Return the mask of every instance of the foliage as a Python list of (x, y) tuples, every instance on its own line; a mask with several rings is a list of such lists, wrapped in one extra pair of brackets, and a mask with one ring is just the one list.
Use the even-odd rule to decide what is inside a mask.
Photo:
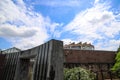
[(115, 59), (116, 61), (114, 65), (111, 70), (115, 73), (116, 73), (119, 78), (120, 76), (120, 46), (117, 51), (117, 53)]
[(64, 80), (95, 80), (95, 77), (96, 75), (88, 70), (78, 67), (76, 67), (71, 69), (65, 68), (64, 71)]
[(118, 49), (117, 48), (117, 53), (120, 52), (120, 45)]

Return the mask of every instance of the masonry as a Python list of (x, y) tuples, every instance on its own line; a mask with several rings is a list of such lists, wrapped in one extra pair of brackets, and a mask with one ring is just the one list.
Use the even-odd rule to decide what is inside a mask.
[[(96, 74), (97, 80), (113, 79), (114, 77), (110, 70), (113, 65), (115, 61), (116, 52), (114, 51), (106, 51), (98, 50), (100, 51), (94, 50), (83, 50), (67, 49), (63, 49), (63, 45), (62, 41), (54, 40), (50, 40), (52, 41), (48, 41), (48, 42), (41, 45), (27, 50), (21, 51), (16, 52), (16, 50), (14, 47), (15, 51), (15, 52), (6, 53), (4, 52), (0, 52), (4, 54), (0, 54), (0, 80), (49, 80), (50, 78), (54, 80), (59, 80), (63, 80), (63, 66), (69, 68), (78, 67), (82, 67), (90, 70)], [(54, 79), (51, 76), (51, 72), (53, 76), (54, 74)], [(28, 74), (31, 72), (32, 69), (32, 74)], [(64, 61), (63, 63), (63, 59), (64, 57)], [(29, 67), (32, 66), (31, 68)], [(64, 62), (64, 66), (63, 64)], [(29, 77), (30, 76), (32, 77)]]
[(97, 80), (103, 80), (108, 79), (112, 80), (114, 77), (110, 71), (110, 70), (113, 65), (115, 61), (116, 52), (114, 51), (102, 51), (98, 50), (100, 51), (94, 50), (82, 50), (68, 49), (64, 49), (65, 61), (64, 67), (71, 68), (75, 67), (79, 67), (79, 66), (90, 70), (95, 73), (96, 73)]
[(5, 60), (5, 55), (4, 54), (0, 54), (0, 79), (3, 75), (3, 73), (2, 73), (4, 68)]
[[(3, 52), (4, 53), (0, 55), (1, 59), (0, 60), (0, 67), (2, 67), (2, 71), (0, 71), (2, 75), (1, 77), (0, 75), (0, 80), (63, 80), (63, 42), (61, 41), (55, 40), (51, 40), (41, 45), (24, 51), (16, 52), (7, 53)], [(33, 59), (34, 63), (33, 62), (32, 73), (31, 78), (29, 78), (30, 66), (31, 59)], [(3, 59), (6, 62), (2, 62)], [(5, 54), (5, 58), (4, 56)]]

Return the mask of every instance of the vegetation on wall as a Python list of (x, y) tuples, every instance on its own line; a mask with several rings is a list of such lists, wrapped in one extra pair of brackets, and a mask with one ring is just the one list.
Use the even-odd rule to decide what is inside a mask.
[(88, 70), (78, 67), (76, 67), (71, 69), (65, 68), (64, 71), (64, 80), (95, 80), (96, 75)]
[(113, 67), (112, 66), (112, 71), (117, 74), (117, 75), (120, 79), (120, 46), (117, 51), (117, 53), (115, 59), (116, 61)]

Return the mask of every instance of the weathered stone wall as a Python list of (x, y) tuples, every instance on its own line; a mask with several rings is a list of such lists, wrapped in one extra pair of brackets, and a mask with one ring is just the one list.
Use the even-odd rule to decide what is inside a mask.
[(115, 61), (116, 52), (114, 51), (103, 51), (87, 50), (77, 50), (69, 49), (65, 49), (64, 52), (65, 58), (65, 62), (64, 67), (71, 68), (76, 67), (80, 67), (85, 68), (97, 74), (96, 75), (97, 80), (103, 80), (108, 79), (112, 80), (114, 77), (114, 76), (111, 72), (110, 70), (113, 65)]
[(4, 54), (6, 55), (5, 60), (6, 60), (4, 64), (4, 71), (2, 72), (3, 76), (1, 78), (0, 76), (0, 80), (29, 80), (29, 73), (30, 59), (33, 58), (34, 58), (33, 70), (32, 79), (33, 80), (63, 80), (63, 42), (61, 41), (55, 40), (51, 40), (41, 45), (34, 48), (23, 51), (18, 52), (14, 53)]
[[(33, 70), (33, 74), (32, 76), (33, 80), (63, 80), (63, 59), (64, 57), (64, 62), (68, 64), (64, 65), (66, 67), (71, 67), (80, 66), (88, 69), (91, 70), (97, 74), (99, 79), (100, 80), (104, 79), (104, 74), (108, 76), (106, 77), (110, 77), (111, 73), (109, 75), (109, 70), (113, 64), (114, 63), (115, 53), (114, 51), (104, 51), (86, 50), (76, 50), (64, 49), (63, 51), (63, 43), (60, 41), (54, 40), (50, 40), (52, 41), (48, 41), (48, 42), (34, 48), (27, 50), (19, 52), (14, 53), (6, 54), (5, 59), (5, 63), (0, 63), (0, 64), (4, 64), (4, 68), (2, 72), (1, 70), (3, 76), (1, 77), (0, 75), (0, 79), (5, 80), (28, 80), (28, 76), (27, 76), (29, 71), (28, 70), (29, 66), (30, 62), (29, 64), (31, 58), (35, 58), (35, 60)], [(63, 57), (63, 53), (64, 51), (64, 55)], [(2, 59), (1, 57), (0, 59)]]
[(14, 77), (16, 72), (16, 68), (17, 66), (20, 53), (18, 52), (15, 53), (5, 54), (5, 59), (4, 68), (2, 73), (2, 77), (0, 79), (3, 80), (14, 80)]
[(89, 50), (77, 50), (69, 49), (65, 49), (64, 52), (65, 58), (65, 62), (69, 62), (67, 63), (71, 62), (76, 63), (112, 63), (116, 60), (114, 60), (116, 55), (115, 53), (117, 52), (113, 51), (103, 51)]
[(0, 79), (3, 75), (3, 73), (5, 61), (5, 55), (0, 53)]

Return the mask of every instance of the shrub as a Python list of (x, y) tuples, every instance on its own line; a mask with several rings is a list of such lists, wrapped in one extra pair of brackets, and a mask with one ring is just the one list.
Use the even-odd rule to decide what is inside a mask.
[(113, 74), (114, 73), (118, 75), (116, 76), (120, 78), (120, 51), (119, 51), (116, 56), (115, 59), (116, 61), (114, 65), (111, 70), (112, 70)]
[(88, 70), (78, 67), (76, 67), (71, 69), (65, 68), (64, 71), (64, 80), (95, 80), (95, 77), (96, 75)]

